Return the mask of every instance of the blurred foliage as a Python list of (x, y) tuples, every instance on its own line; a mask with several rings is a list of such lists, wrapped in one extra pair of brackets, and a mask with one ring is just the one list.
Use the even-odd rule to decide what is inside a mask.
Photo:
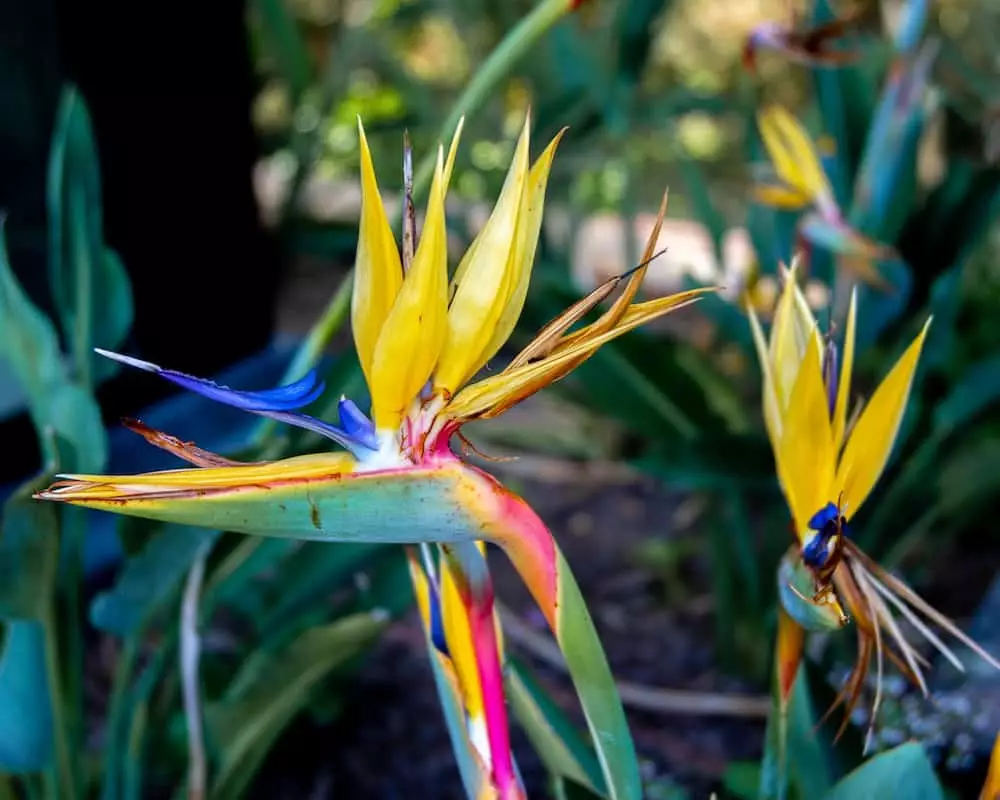
[[(764, 158), (752, 118), (760, 99), (783, 101), (834, 145), (825, 165), (851, 222), (868, 235), (895, 246), (900, 258), (878, 265), (894, 292), (860, 286), (858, 389), (864, 394), (929, 312), (936, 316), (893, 464), (857, 526), (861, 546), (891, 566), (905, 565), (925, 579), (948, 550), (993, 536), (990, 500), (1000, 484), (1000, 425), (992, 411), (1000, 394), (998, 234), (988, 235), (1000, 208), (1000, 175), (989, 148), (997, 69), (989, 4), (948, 0), (908, 28), (892, 16), (919, 4), (885, 2), (885, 36), (867, 42), (861, 63), (836, 72), (793, 68), (776, 58), (763, 64), (759, 85), (739, 70), (740, 47), (753, 24), (788, 13), (786, 2), (591, 0), (551, 29), (468, 118), (454, 184), (465, 201), (495, 198), (523, 113), (531, 106), (535, 138), (572, 126), (552, 172), (551, 202), (569, 207), (571, 234), (589, 212), (608, 209), (629, 219), (672, 184), (671, 214), (699, 219), (711, 236), (716, 263), (727, 270), (721, 239), (734, 224), (747, 227), (759, 267), (734, 274), (753, 288), (773, 287), (777, 262), (792, 253), (797, 219), (748, 201), (754, 166)], [(177, 677), (178, 613), (183, 578), (210, 545), (199, 621), (204, 631), (225, 631), (226, 646), (206, 649), (202, 663), (212, 798), (242, 796), (283, 730), (301, 714), (325, 723), (335, 717), (372, 641), (413, 603), (399, 549), (266, 540), (119, 520), (125, 558), (112, 585), (93, 596), (78, 571), (84, 516), (30, 502), (30, 492), (57, 472), (101, 470), (108, 445), (92, 389), (104, 376), (90, 349), (118, 345), (132, 324), (129, 286), (118, 258), (103, 242), (96, 157), (83, 98), (67, 89), (55, 130), (48, 190), (55, 322), (33, 307), (0, 257), (0, 351), (25, 391), (46, 458), (45, 475), (31, 478), (6, 503), (0, 540), (0, 773), (14, 774), (29, 796), (131, 798), (182, 787), (187, 759)], [(275, 220), (288, 252), (349, 262), (356, 241), (353, 221), (315, 220), (296, 205), (310, 176), (347, 180), (356, 173), (356, 116), (363, 115), (377, 164), (398, 163), (403, 129), (411, 131), (416, 153), (429, 152), (458, 95), (509, 30), (533, 8), (528, 0), (255, 0), (249, 22), (262, 85), (254, 113), (272, 162), (286, 167)], [(606, 347), (560, 386), (566, 399), (614, 420), (626, 433), (620, 456), (670, 485), (708, 498), (696, 541), (711, 564), (719, 656), (729, 668), (764, 682), (774, 634), (774, 570), (788, 543), (788, 524), (760, 420), (757, 372), (745, 318), (733, 294), (702, 303), (695, 315), (711, 327), (710, 341), (638, 331)], [(921, 748), (907, 744), (860, 765), (805, 746), (814, 729), (811, 699), (803, 695), (790, 720), (794, 771), (813, 782), (791, 796), (942, 796)], [(511, 704), (553, 776), (556, 797), (600, 791), (590, 747), (519, 664), (510, 675)], [(552, 241), (541, 249), (523, 329), (535, 329), (579, 296), (565, 242)], [(117, 644), (106, 717), (97, 724), (83, 716), (83, 632), (88, 624)], [(817, 247), (809, 271), (831, 320), (840, 320), (850, 275)], [(896, 103), (894, 80), (911, 73), (916, 44), (934, 36), (941, 46), (928, 82), (909, 103)], [(318, 449), (312, 433), (252, 436), (241, 456), (274, 458)], [(349, 354), (327, 369), (328, 397), (360, 393), (357, 361)], [(761, 767), (737, 763), (726, 778), (734, 796), (756, 796)], [(820, 21), (833, 12), (823, 0), (807, 12)], [(662, 569), (673, 573), (679, 555), (659, 553)], [(83, 746), (95, 723), (104, 749)]]

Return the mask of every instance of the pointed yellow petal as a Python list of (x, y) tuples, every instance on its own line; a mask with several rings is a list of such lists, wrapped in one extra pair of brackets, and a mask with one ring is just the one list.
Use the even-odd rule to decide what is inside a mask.
[(783, 186), (768, 184), (757, 184), (752, 189), (752, 195), (754, 202), (771, 207), (787, 210), (799, 210), (809, 205), (811, 201), (809, 197), (796, 189)]
[(840, 374), (838, 382), (838, 389), (833, 418), (833, 437), (835, 452), (839, 454), (842, 448), (847, 416), (847, 410), (850, 398), (851, 377), (853, 368), (854, 350), (856, 330), (856, 302), (857, 298), (856, 289), (852, 291), (848, 312), (843, 343)]
[(820, 347), (816, 337), (810, 337), (803, 360), (788, 402), (777, 462), (779, 477), (795, 521), (797, 535), (801, 538), (806, 531), (810, 517), (830, 500), (829, 494), (833, 477), (835, 460), (827, 397), (822, 376)]
[(526, 202), (529, 168), (529, 120), (526, 119), (508, 174), (492, 214), (458, 270), (462, 277), (448, 311), (446, 340), (434, 378), (435, 387), (453, 395), (460, 386), (479, 370), (493, 353), (488, 351), (515, 281), (514, 277), (526, 239), (526, 222), (523, 208)]
[(769, 359), (767, 346), (762, 329), (753, 307), (748, 307), (748, 313), (753, 339), (761, 369), (763, 397), (763, 410), (766, 428), (773, 452), (777, 458), (783, 428), (782, 413), (774, 377)]
[(782, 410), (786, 409), (809, 341), (814, 338), (819, 344), (819, 336), (815, 321), (796, 280), (797, 272), (794, 266), (786, 274), (784, 288), (777, 305), (772, 325), (769, 351), (778, 399)]
[(539, 361), (529, 363), (484, 379), (462, 390), (447, 406), (446, 413), (454, 419), (466, 419), (496, 416), (539, 389), (563, 377), (607, 342), (662, 315), (689, 304), (715, 288), (700, 288), (634, 305), (628, 310), (615, 328), (588, 339), (582, 339)]
[(373, 413), (376, 429), (395, 431), (405, 410), (431, 376), (445, 339), (447, 304), (447, 237), (445, 215), (445, 196), (447, 189), (444, 178), (443, 152), (439, 149), (437, 166), (429, 197), (425, 223), (412, 265), (404, 280), (395, 302), (382, 328), (374, 353), (370, 383)]
[(814, 200), (832, 196), (832, 191), (813, 144), (808, 134), (796, 118), (780, 106), (772, 105), (762, 110), (757, 117), (765, 146), (778, 174), (784, 182), (802, 194)]
[(483, 696), (472, 635), (470, 622), (451, 568), (443, 558), (440, 565), (441, 585), (442, 619), (448, 649), (458, 678), (466, 711), (472, 719), (481, 719), (483, 715)]
[(403, 281), (402, 265), (394, 236), (390, 227), (378, 188), (370, 151), (362, 124), (359, 118), (360, 161), (362, 200), (359, 240), (355, 264), (352, 304), (352, 328), (359, 359), (369, 387), (372, 385), (372, 367), (374, 352), (381, 328), (389, 314)]
[(1000, 800), (1000, 732), (996, 738), (991, 757), (986, 780), (979, 796), (979, 800)]
[(519, 255), (519, 260), (513, 267), (512, 284), (494, 334), (485, 351), (485, 360), (491, 358), (507, 341), (514, 329), (524, 307), (542, 223), (547, 182), (555, 152), (564, 133), (564, 128), (554, 138), (533, 165), (528, 176), (526, 201), (523, 209), (524, 245)]
[(875, 485), (889, 457), (903, 417), (922, 347), (931, 322), (930, 317), (921, 332), (906, 350), (874, 393), (851, 432), (837, 471), (836, 485), (842, 492), (848, 518), (856, 513)]

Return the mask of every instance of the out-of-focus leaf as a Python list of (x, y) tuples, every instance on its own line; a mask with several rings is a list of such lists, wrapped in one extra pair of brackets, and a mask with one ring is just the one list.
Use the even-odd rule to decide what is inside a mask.
[(104, 246), (102, 204), (98, 156), (89, 115), (83, 98), (73, 86), (63, 91), (59, 106), (49, 167), (48, 190), (50, 281), (66, 338), (71, 342), (78, 369), (83, 376), (94, 374), (98, 381), (116, 370), (115, 363), (98, 357), (91, 351), (94, 346), (115, 350), (125, 338), (132, 323), (133, 311), (130, 281), (118, 255)]
[(296, 21), (292, 15), (291, 7), (278, 0), (256, 0), (254, 4), (261, 19), (261, 28), (263, 36), (278, 65), (281, 76), (287, 83), (289, 88), (293, 107), (297, 107), (310, 84), (311, 72), (307, 51)]
[(113, 588), (98, 595), (91, 606), (91, 620), (97, 628), (124, 637), (134, 634), (143, 623), (171, 594), (186, 574), (205, 542), (214, 540), (219, 534), (215, 531), (193, 527), (164, 524), (142, 551), (127, 561)]
[(944, 800), (944, 792), (921, 745), (911, 742), (890, 750), (877, 754), (845, 777), (823, 796), (824, 800), (857, 800), (861, 798), (906, 798), (910, 800)]
[(510, 657), (505, 670), (509, 701), (517, 718), (549, 772), (572, 780), (600, 796), (606, 796), (603, 777), (594, 751), (523, 665)]
[[(380, 611), (350, 616), (330, 625), (307, 630), (281, 652), (275, 653), (269, 667), (238, 696), (224, 698), (210, 705), (206, 712), (206, 726), (209, 738), (220, 754), (221, 763), (209, 796), (214, 800), (227, 800), (241, 796), (250, 783), (270, 747), (281, 732), (308, 701), (312, 692), (330, 671), (367, 648), (385, 627), (386, 615)], [(241, 682), (238, 673), (233, 682)]]
[(323, 603), (324, 596), (328, 598), (336, 588), (343, 585), (353, 574), (358, 573), (374, 555), (386, 552), (379, 545), (343, 543), (332, 546), (326, 543), (304, 542), (280, 565), (280, 574), (276, 584), (277, 592), (261, 610), (256, 624), (261, 632), (273, 632), (296, 614), (312, 607), (329, 608), (329, 603)]
[(0, 619), (40, 619), (46, 610), (57, 566), (59, 545), (58, 521), (55, 506), (32, 499), (31, 494), (51, 481), (51, 476), (45, 475), (22, 488), (5, 503), (0, 538)]
[(0, 772), (20, 773), (41, 771), (50, 764), (53, 748), (53, 733), (48, 681), (45, 665), (45, 636), (43, 627), (39, 622), (18, 620), (9, 622), (5, 626), (0, 664)]
[(47, 463), (66, 471), (96, 471), (102, 468), (106, 457), (106, 439), (98, 406), (91, 395), (69, 381), (55, 331), (49, 320), (36, 308), (17, 283), (9, 264), (4, 236), (0, 228), (0, 355), (9, 361), (27, 397), (32, 418), (38, 431)]
[(950, 269), (940, 275), (930, 287), (929, 312), (934, 316), (934, 321), (928, 333), (921, 356), (920, 369), (930, 371), (943, 367), (948, 363), (954, 351), (955, 335), (955, 327), (962, 299), (962, 283), (963, 269), (959, 266)]
[(756, 800), (759, 786), (761, 769), (759, 763), (750, 761), (735, 761), (728, 764), (723, 775), (723, 784), (727, 794), (739, 800)]
[(965, 425), (984, 410), (996, 404), (1000, 397), (1000, 357), (992, 357), (976, 364), (969, 368), (951, 389), (949, 395), (937, 405), (933, 413), (933, 425), (939, 434), (950, 433)]
[(876, 342), (882, 333), (899, 318), (905, 309), (912, 289), (912, 276), (909, 267), (899, 259), (879, 262), (878, 268), (881, 275), (890, 288), (889, 292), (863, 284), (858, 284), (858, 308), (857, 315), (856, 352), (863, 353)]
[[(825, 132), (835, 141), (838, 168), (828, 173), (842, 207), (846, 205), (850, 183), (849, 179), (860, 159), (868, 126), (875, 104), (882, 73), (880, 59), (875, 58), (874, 48), (866, 46), (864, 57), (854, 64), (843, 65), (833, 69), (820, 66), (810, 69)], [(813, 7), (813, 25), (819, 25), (835, 19), (838, 13), (829, 0), (817, 0)]]
[(684, 198), (690, 205), (698, 221), (706, 227), (711, 237), (717, 262), (721, 263), (722, 241), (726, 231), (726, 221), (712, 201), (707, 180), (697, 162), (688, 157), (681, 157), (678, 162), (685, 192)]
[(658, 477), (675, 489), (700, 490), (727, 490), (734, 482), (745, 488), (763, 488), (776, 486), (773, 458), (769, 443), (763, 435), (729, 436), (709, 431), (700, 435), (691, 443), (662, 442), (662, 446), (654, 447), (649, 454), (633, 462), (635, 466)]

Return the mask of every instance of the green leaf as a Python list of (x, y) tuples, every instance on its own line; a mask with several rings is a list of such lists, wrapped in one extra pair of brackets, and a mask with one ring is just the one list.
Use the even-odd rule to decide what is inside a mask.
[(45, 634), (42, 624), (32, 621), (13, 621), (6, 625), (0, 662), (0, 772), (22, 773), (44, 770), (51, 762), (53, 751), (53, 732), (49, 689), (45, 664)]
[(978, 363), (969, 368), (951, 389), (947, 397), (937, 405), (932, 418), (932, 424), (939, 435), (950, 434), (969, 422), (986, 409), (992, 407), (1000, 397), (1000, 357), (992, 357)]
[(256, 0), (254, 5), (261, 19), (261, 30), (278, 65), (281, 76), (287, 82), (291, 95), (292, 107), (297, 107), (310, 84), (311, 72), (308, 55), (304, 41), (290, 7), (280, 0)]
[[(386, 614), (378, 611), (350, 616), (332, 624), (307, 630), (286, 648), (273, 656), (269, 668), (261, 671), (258, 678), (236, 697), (225, 698), (210, 705), (206, 712), (206, 727), (209, 736), (221, 756), (221, 763), (209, 796), (214, 800), (225, 800), (240, 797), (251, 782), (264, 757), (281, 732), (308, 702), (312, 692), (331, 670), (362, 652), (372, 644), (386, 625)], [(242, 682), (238, 673), (233, 682)]]
[(509, 701), (514, 713), (548, 771), (555, 775), (570, 779), (602, 797), (606, 796), (603, 777), (594, 752), (558, 706), (531, 675), (526, 666), (513, 658), (508, 658), (505, 673)]
[(99, 408), (91, 395), (70, 381), (66, 371), (56, 332), (48, 318), (35, 307), (19, 285), (10, 268), (3, 231), (0, 227), (0, 355), (8, 360), (27, 397), (32, 419), (39, 433), (42, 449), (48, 465), (66, 471), (99, 471), (106, 458), (106, 438)]
[(888, 292), (862, 283), (858, 284), (858, 304), (857, 315), (856, 352), (863, 353), (878, 340), (882, 333), (903, 314), (911, 293), (913, 281), (911, 271), (903, 261), (897, 259), (878, 263), (879, 272), (891, 288)]
[(726, 791), (738, 800), (756, 800), (761, 770), (760, 764), (750, 761), (735, 761), (728, 764), (723, 775), (723, 784)]
[(186, 574), (206, 541), (214, 540), (218, 535), (216, 531), (177, 525), (164, 525), (139, 553), (127, 561), (114, 586), (96, 597), (91, 607), (91, 621), (97, 628), (124, 637), (134, 634), (156, 609), (167, 600)]
[(816, 729), (816, 718), (810, 693), (805, 669), (800, 665), (788, 702), (787, 715), (782, 717), (777, 680), (772, 693), (773, 702), (765, 736), (765, 752), (761, 763), (760, 782), (758, 797), (762, 800), (782, 799), (788, 797), (790, 791), (801, 800), (821, 797), (831, 785), (830, 768)]
[(72, 346), (77, 369), (86, 385), (93, 384), (116, 369), (114, 362), (97, 358), (92, 347), (117, 348), (125, 338), (132, 323), (133, 311), (130, 281), (118, 255), (104, 246), (99, 157), (85, 101), (75, 87), (67, 87), (61, 94), (49, 166), (48, 189), (50, 280), (65, 335)]
[(20, 488), (4, 505), (2, 527), (0, 534), (0, 619), (41, 619), (46, 610), (58, 563), (59, 539), (58, 521), (55, 506), (32, 499), (31, 494), (51, 482), (47, 475)]
[(642, 796), (641, 777), (632, 739), (615, 681), (580, 590), (561, 551), (555, 549), (558, 600), (555, 630), (557, 639), (585, 715), (604, 778), (608, 797), (618, 800)]
[(944, 792), (921, 745), (911, 742), (878, 754), (847, 775), (823, 796), (824, 800), (858, 800), (862, 798), (905, 798), (909, 800), (944, 800)]

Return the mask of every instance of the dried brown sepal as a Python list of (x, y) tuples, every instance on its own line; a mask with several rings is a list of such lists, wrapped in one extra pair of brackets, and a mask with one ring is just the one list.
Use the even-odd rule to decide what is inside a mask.
[(200, 467), (221, 467), (244, 466), (250, 463), (261, 463), (259, 462), (242, 462), (230, 459), (198, 447), (192, 442), (185, 442), (174, 436), (152, 428), (136, 419), (127, 418), (122, 420), (123, 426), (141, 436), (149, 443), (178, 457), (183, 460)]

